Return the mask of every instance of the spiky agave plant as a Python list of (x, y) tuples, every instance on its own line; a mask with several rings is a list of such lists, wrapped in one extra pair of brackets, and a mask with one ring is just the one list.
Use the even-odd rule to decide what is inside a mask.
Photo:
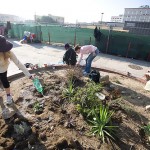
[(91, 116), (92, 115), (93, 117), (94, 118), (88, 121), (91, 123), (91, 133), (94, 135), (96, 135), (101, 138), (104, 143), (106, 136), (112, 139), (114, 139), (113, 134), (114, 136), (114, 132), (117, 127), (118, 126), (113, 126), (111, 122), (111, 118), (113, 114), (113, 112), (109, 110), (109, 108), (105, 106), (101, 105), (100, 104), (99, 111), (96, 111), (98, 110), (93, 108)]
[(63, 94), (62, 92), (64, 98), (68, 98), (70, 100), (73, 96), (75, 92), (75, 90), (74, 85), (72, 80), (71, 78), (68, 82), (68, 83), (67, 87), (63, 90)]

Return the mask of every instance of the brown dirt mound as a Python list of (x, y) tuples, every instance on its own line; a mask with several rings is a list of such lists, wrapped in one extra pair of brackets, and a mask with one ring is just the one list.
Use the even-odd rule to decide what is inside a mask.
[[(111, 82), (111, 90), (106, 86), (103, 93), (108, 94), (108, 99), (111, 104), (111, 109), (115, 111), (115, 116), (114, 114), (113, 120), (119, 127), (117, 134), (118, 141), (113, 143), (108, 140), (108, 143), (102, 144), (101, 140), (94, 136), (89, 135), (90, 127), (84, 119), (82, 115), (78, 113), (76, 109), (74, 104), (68, 102), (62, 98), (62, 90), (66, 83), (66, 78), (64, 70), (49, 71), (43, 72), (37, 74), (41, 80), (41, 82), (44, 86), (44, 93), (45, 97), (42, 97), (35, 89), (30, 79), (23, 78), (12, 81), (11, 86), (14, 99), (18, 112), (11, 120), (4, 121), (1, 116), (0, 121), (0, 149), (13, 150), (11, 149), (22, 150), (33, 149), (37, 150), (56, 149), (60, 150), (65, 149), (87, 149), (92, 150), (98, 149), (107, 150), (115, 148), (116, 149), (140, 149), (145, 150), (149, 148), (147, 144), (143, 143), (139, 132), (140, 128), (143, 123), (147, 123), (150, 117), (149, 113), (145, 111), (145, 106), (150, 103), (150, 93), (143, 90), (143, 86), (142, 84), (127, 78), (119, 76), (120, 75), (109, 74)], [(83, 77), (82, 81), (83, 82), (79, 81), (80, 86), (84, 85), (85, 80)], [(35, 109), (41, 109), (40, 112), (35, 111)], [(119, 89), (116, 93), (115, 89)]]

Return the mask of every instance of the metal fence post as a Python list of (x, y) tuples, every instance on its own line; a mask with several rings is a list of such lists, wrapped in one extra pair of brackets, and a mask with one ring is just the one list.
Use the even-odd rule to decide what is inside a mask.
[(42, 43), (42, 30), (40, 33), (40, 40)]
[(131, 44), (131, 42), (129, 42), (127, 51), (126, 56), (127, 59), (128, 55), (128, 54), (130, 50)]
[(90, 39), (89, 44), (91, 44), (91, 36)]
[(48, 32), (49, 44), (50, 46), (50, 32)]
[(75, 27), (75, 32), (74, 43), (74, 48), (76, 44), (76, 29)]

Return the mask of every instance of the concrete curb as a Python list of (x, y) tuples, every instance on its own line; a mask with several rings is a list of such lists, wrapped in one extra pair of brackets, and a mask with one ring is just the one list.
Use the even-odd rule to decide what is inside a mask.
[[(93, 68), (91, 69), (94, 69), (105, 72), (110, 73), (118, 74), (119, 75), (135, 80), (141, 83), (146, 84), (147, 81), (143, 79), (130, 75), (130, 76), (124, 73), (116, 71), (106, 68), (91, 67)], [(44, 67), (32, 70), (30, 70), (28, 71), (32, 74), (43, 71), (48, 71), (50, 69), (59, 69), (68, 68), (68, 66), (66, 65), (50, 65), (52, 66)], [(17, 78), (23, 77), (24, 75), (22, 71), (21, 73), (19, 73), (9, 76), (8, 79), (9, 80), (11, 81)], [(80, 66), (83, 67), (85, 66)]]
[(111, 73), (117, 74), (131, 79), (135, 80), (144, 84), (146, 84), (147, 81), (141, 78), (140, 78), (130, 75), (120, 72), (109, 69), (105, 68), (103, 68), (91, 67), (94, 69), (99, 69), (101, 71)]

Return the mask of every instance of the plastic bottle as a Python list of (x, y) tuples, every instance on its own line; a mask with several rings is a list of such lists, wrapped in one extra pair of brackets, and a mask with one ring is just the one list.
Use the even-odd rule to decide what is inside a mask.
[(38, 92), (42, 94), (43, 96), (43, 88), (38, 78), (35, 78), (33, 81), (33, 83)]

